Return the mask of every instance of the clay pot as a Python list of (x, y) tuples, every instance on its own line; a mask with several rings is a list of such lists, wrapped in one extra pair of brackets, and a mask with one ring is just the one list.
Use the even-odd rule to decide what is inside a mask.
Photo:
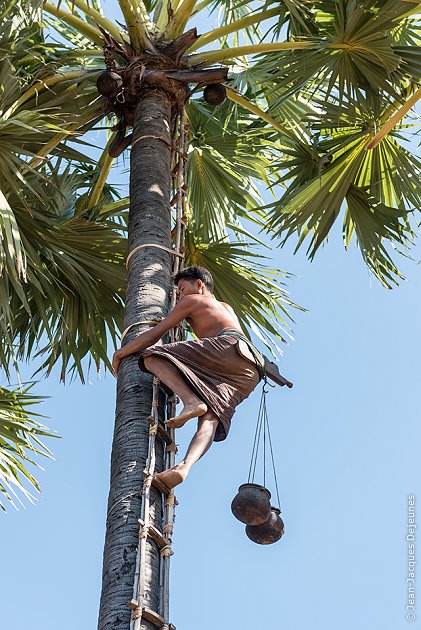
[(269, 518), (271, 509), (270, 503), (271, 493), (263, 486), (252, 483), (247, 483), (240, 486), (237, 494), (232, 501), (231, 508), (232, 512), (237, 519), (248, 525), (258, 525), (263, 523)]
[(122, 85), (122, 79), (120, 75), (114, 72), (105, 71), (99, 75), (96, 84), (98, 91), (103, 95), (109, 98), (113, 98), (120, 92)]
[(245, 529), (247, 535), (249, 539), (258, 544), (272, 544), (280, 540), (284, 533), (284, 524), (280, 516), (280, 509), (272, 507), (268, 519), (262, 524), (254, 526), (255, 525), (247, 525)]
[(226, 90), (223, 84), (215, 83), (217, 84), (210, 84), (205, 87), (204, 92), (204, 98), (206, 102), (212, 105), (220, 105), (225, 101), (226, 97)]

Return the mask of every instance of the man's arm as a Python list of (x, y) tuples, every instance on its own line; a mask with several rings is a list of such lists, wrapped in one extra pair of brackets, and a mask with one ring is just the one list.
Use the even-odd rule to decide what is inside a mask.
[(158, 324), (152, 328), (142, 333), (135, 339), (114, 353), (112, 363), (115, 375), (117, 375), (120, 362), (125, 357), (131, 354), (138, 352), (155, 344), (164, 334), (190, 316), (193, 304), (193, 300), (188, 295), (178, 302), (172, 312)]

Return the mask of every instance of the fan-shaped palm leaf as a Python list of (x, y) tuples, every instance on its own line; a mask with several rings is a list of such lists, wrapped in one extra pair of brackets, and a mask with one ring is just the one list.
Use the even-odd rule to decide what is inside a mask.
[[(280, 90), (280, 95), (272, 106), (276, 107), (281, 99), (287, 99), (292, 94), (312, 84), (314, 89), (325, 83), (328, 96), (332, 92), (341, 99), (347, 95), (351, 96), (361, 90), (376, 92), (380, 89), (394, 98), (399, 97), (399, 93), (392, 79), (397, 70), (404, 74), (410, 72), (410, 66), (400, 55), (393, 38), (397, 22), (406, 12), (409, 3), (402, 2), (393, 5), (379, 1), (364, 5), (356, 0), (342, 0), (338, 2), (320, 2), (320, 11), (315, 14), (315, 22), (318, 28), (317, 36), (313, 37), (314, 46), (297, 51), (274, 52), (261, 56), (256, 69), (271, 79), (273, 90)], [(404, 51), (408, 56), (412, 47), (407, 46)], [(413, 54), (418, 54), (414, 46)]]
[(291, 274), (267, 266), (265, 256), (257, 253), (254, 246), (250, 249), (247, 243), (201, 240), (200, 231), (195, 231), (194, 223), (191, 221), (186, 240), (186, 264), (205, 266), (211, 272), (215, 282), (215, 294), (217, 298), (231, 305), (246, 331), (253, 331), (269, 349), (281, 350), (277, 345), (278, 340), (285, 341), (285, 335), (290, 335), (290, 322), (293, 321), (289, 309), (293, 307), (303, 310), (291, 301), (284, 287), (284, 282)]
[(201, 102), (195, 100), (190, 103), (187, 111), (190, 124), (190, 149), (188, 163), (189, 193), (188, 197), (196, 224), (200, 226), (203, 232), (210, 239), (220, 239), (227, 235), (226, 224), (234, 225), (242, 216), (260, 222), (258, 207), (261, 202), (254, 181), (264, 181), (268, 184), (267, 171), (272, 159), (270, 152), (271, 143), (268, 132), (251, 128), (252, 120), (245, 111), (242, 116), (231, 116), (229, 103), (224, 104), (223, 125), (212, 111)]
[(0, 387), (0, 508), (5, 511), (2, 495), (16, 507), (14, 499), (21, 503), (19, 493), (32, 502), (34, 498), (25, 486), (26, 483), (35, 490), (40, 492), (39, 484), (28, 468), (28, 464), (40, 467), (34, 460), (33, 456), (43, 456), (51, 458), (51, 453), (40, 439), (44, 437), (57, 437), (35, 418), (43, 417), (31, 411), (34, 404), (40, 403), (41, 399), (28, 393), (29, 387), (23, 390), (12, 390)]
[[(40, 353), (46, 356), (43, 366), (49, 370), (60, 359), (63, 380), (71, 359), (83, 381), (82, 358), (90, 353), (97, 365), (101, 359), (108, 365), (107, 352), (107, 333), (115, 341), (122, 317), (122, 299), (125, 283), (125, 261), (126, 243), (120, 232), (121, 225), (105, 218), (111, 198), (108, 187), (96, 207), (88, 211), (89, 197), (87, 191), (82, 195), (83, 187), (91, 189), (94, 172), (67, 171), (60, 174), (50, 173), (49, 181), (42, 184), (33, 181), (23, 200), (12, 192), (8, 195), (8, 202), (16, 222), (19, 243), (26, 260), (26, 283), (12, 270), (16, 266), (15, 255), (11, 254), (5, 262), (9, 273), (1, 276), (1, 290), (2, 294), (0, 324), (8, 343), (2, 358), (5, 370), (13, 357), (29, 358), (41, 343)], [(1, 251), (9, 252), (8, 240)], [(46, 209), (44, 201), (47, 197), (50, 201)]]

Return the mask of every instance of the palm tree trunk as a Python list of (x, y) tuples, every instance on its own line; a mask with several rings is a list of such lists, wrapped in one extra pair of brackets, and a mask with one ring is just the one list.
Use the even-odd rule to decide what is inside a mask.
[[(138, 539), (143, 475), (147, 456), (149, 424), (147, 420), (151, 410), (151, 377), (140, 372), (137, 365), (137, 356), (133, 355), (123, 360), (118, 377), (115, 427), (111, 459), (111, 477), (103, 565), (103, 577), (98, 630), (129, 630), (131, 612), (127, 604), (132, 598)], [(129, 234), (129, 252), (140, 244), (154, 243), (171, 247), (170, 191), (171, 187), (171, 103), (169, 95), (158, 89), (150, 89), (144, 92), (136, 110), (131, 155)], [(148, 247), (140, 249), (130, 260), (126, 304), (125, 327), (137, 322), (164, 317), (168, 311), (172, 261), (172, 254), (157, 248)], [(145, 605), (158, 612), (159, 588), (159, 550), (152, 541), (148, 546), (145, 571), (147, 584)], [(151, 523), (160, 529), (163, 508), (161, 495), (151, 487)], [(157, 469), (162, 471), (164, 464), (164, 450), (161, 441), (157, 440)], [(134, 326), (125, 338), (125, 342), (132, 340), (146, 326)], [(161, 392), (159, 412), (162, 419), (165, 398)], [(149, 629), (154, 627), (143, 619), (142, 628)]]

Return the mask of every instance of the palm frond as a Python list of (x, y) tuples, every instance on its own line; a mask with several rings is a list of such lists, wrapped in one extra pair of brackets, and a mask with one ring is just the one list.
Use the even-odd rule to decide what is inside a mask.
[(188, 160), (189, 203), (196, 223), (210, 239), (221, 239), (227, 234), (226, 223), (235, 224), (242, 216), (260, 222), (258, 207), (261, 202), (255, 182), (259, 180), (268, 183), (266, 172), (271, 161), (270, 149), (271, 143), (265, 131), (250, 128), (252, 120), (248, 116), (231, 117), (229, 103), (224, 104), (226, 115), (221, 116), (225, 122), (223, 126), (212, 111), (199, 101), (195, 100), (190, 103), (187, 111), (190, 124), (190, 146)]
[[(208, 3), (207, 9), (211, 14), (217, 11), (219, 24), (224, 25), (239, 21), (250, 15), (256, 8), (254, 4), (248, 0), (214, 0)], [(262, 33), (258, 23), (248, 25), (242, 29), (241, 36), (244, 42), (253, 42), (262, 38)], [(233, 39), (236, 46), (239, 42), (238, 35)], [(222, 47), (227, 41), (222, 40)], [(266, 8), (264, 3), (262, 8)]]
[[(16, 221), (21, 247), (26, 259), (26, 282), (22, 281), (11, 266), (17, 262), (11, 254), (5, 261), (7, 273), (2, 275), (0, 281), (2, 294), (0, 324), (7, 343), (1, 359), (6, 370), (15, 357), (29, 359), (37, 350), (44, 360), (41, 368), (49, 371), (60, 360), (63, 380), (68, 370), (75, 371), (84, 379), (83, 358), (88, 355), (92, 357), (98, 369), (101, 360), (109, 367), (107, 345), (110, 339), (115, 344), (122, 321), (123, 299), (126, 276), (125, 266), (126, 242), (121, 233), (122, 224), (106, 218), (107, 209), (101, 218), (102, 204), (108, 207), (113, 200), (109, 187), (105, 187), (97, 205), (89, 210), (89, 194), (95, 174), (92, 170), (70, 172), (68, 168), (62, 174), (50, 173), (49, 180), (41, 184), (37, 181), (32, 182), (24, 200), (10, 192), (7, 199)], [(8, 242), (3, 241), (1, 251), (8, 251)]]
[(357, 242), (367, 266), (386, 288), (392, 288), (392, 284), (397, 284), (397, 278), (404, 279), (393, 261), (385, 245), (386, 242), (401, 245), (406, 248), (412, 245), (413, 233), (407, 223), (407, 212), (386, 206), (369, 195), (366, 190), (357, 187), (351, 184), (346, 194), (347, 210), (345, 214), (343, 231), (345, 244), (348, 245), (355, 229)]
[(317, 28), (315, 24), (313, 8), (315, 3), (311, 0), (281, 0), (281, 3), (277, 0), (268, 0), (267, 6), (279, 5), (281, 10), (279, 17), (272, 30), (275, 37), (280, 37), (283, 28), (287, 25), (289, 35), (296, 36), (311, 35), (317, 33)]
[(251, 250), (246, 243), (202, 240), (200, 232), (195, 229), (194, 222), (190, 220), (186, 240), (187, 264), (204, 266), (211, 272), (215, 282), (215, 294), (218, 299), (231, 305), (248, 335), (253, 331), (272, 352), (274, 347), (278, 352), (282, 352), (277, 344), (291, 334), (290, 324), (293, 320), (290, 310), (294, 308), (305, 310), (291, 301), (285, 288), (285, 280), (289, 278), (290, 274), (268, 266), (264, 255), (256, 253), (255, 244)]
[[(362, 3), (356, 0), (342, 0), (338, 2), (320, 2), (321, 9), (315, 15), (316, 33), (302, 41), (313, 42), (314, 46), (295, 51), (273, 52), (260, 56), (256, 69), (270, 80), (273, 91), (279, 91), (278, 99), (287, 98), (312, 84), (313, 94), (319, 85), (324, 85), (328, 95), (332, 93), (340, 95), (340, 99), (349, 96), (370, 92), (376, 93), (380, 90), (394, 98), (399, 98), (398, 86), (392, 78), (399, 72), (404, 74), (412, 71), (408, 60), (411, 54), (417, 55), (412, 46), (397, 48), (393, 37), (399, 18), (404, 13), (408, 3), (398, 3), (382, 7), (380, 1), (368, 4)], [(279, 100), (272, 104), (275, 108), (278, 104)]]
[(297, 248), (308, 238), (309, 242), (307, 253), (312, 259), (317, 250), (326, 240), (345, 202), (347, 207), (344, 223), (345, 244), (348, 245), (354, 230), (363, 256), (369, 267), (380, 281), (387, 286), (396, 281), (392, 276), (401, 277), (385, 246), (386, 242), (410, 247), (414, 236), (408, 222), (408, 211), (414, 208), (419, 195), (420, 162), (397, 142), (398, 132), (391, 134), (372, 151), (366, 151), (367, 140), (372, 132), (373, 113), (369, 114), (369, 107), (360, 109), (357, 121), (355, 103), (348, 110), (328, 103), (325, 107), (327, 116), (315, 126), (324, 136), (317, 138), (312, 156), (296, 147), (283, 146), (283, 153), (288, 156), (279, 166), (286, 171), (279, 181), (288, 184), (287, 190), (280, 200), (272, 205), (272, 219), (270, 228), (285, 241), (294, 234), (298, 237)]
[(20, 494), (33, 503), (34, 497), (25, 486), (27, 484), (39, 493), (41, 491), (37, 481), (28, 468), (28, 464), (40, 467), (34, 458), (40, 456), (52, 458), (52, 454), (40, 439), (46, 437), (58, 437), (50, 432), (47, 427), (40, 423), (36, 418), (43, 417), (32, 411), (32, 407), (39, 404), (42, 399), (29, 393), (30, 387), (21, 390), (17, 389), (11, 390), (0, 386), (0, 509), (7, 511), (1, 497), (6, 499), (16, 508), (15, 499), (23, 505)]

